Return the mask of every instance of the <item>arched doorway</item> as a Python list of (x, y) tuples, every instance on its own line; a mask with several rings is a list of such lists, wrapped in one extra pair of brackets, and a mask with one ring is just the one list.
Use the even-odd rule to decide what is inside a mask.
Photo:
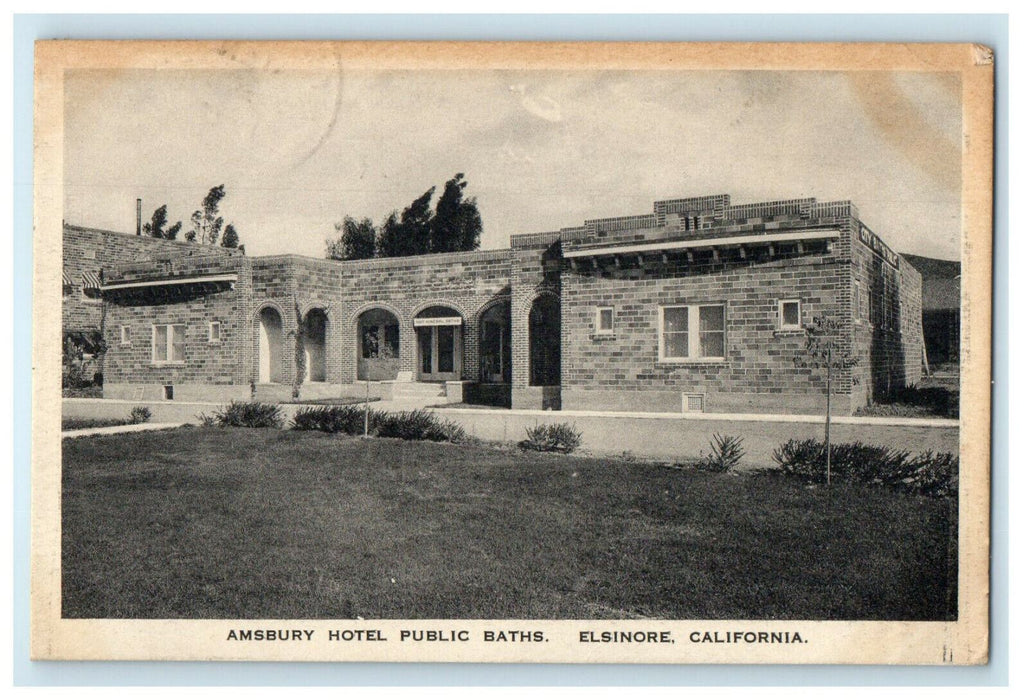
[(539, 297), (533, 302), (529, 316), (530, 382), (530, 386), (556, 386), (560, 385), (561, 333), (560, 301), (555, 297), (547, 294)]
[(305, 382), (326, 382), (326, 340), (327, 316), (323, 309), (316, 308), (310, 310), (305, 317), (303, 339), (305, 362)]
[(479, 349), (480, 361), (480, 381), (489, 384), (509, 384), (511, 380), (511, 306), (509, 301), (493, 304), (481, 314), (479, 323), (480, 335)]
[(463, 353), (462, 329), (463, 319), (459, 312), (447, 306), (438, 305), (429, 307), (418, 313), (414, 319), (416, 338), (416, 367), (418, 381), (447, 381), (460, 379), (462, 370)]
[(282, 322), (281, 315), (274, 307), (265, 307), (259, 313), (259, 336), (258, 351), (259, 365), (258, 379), (259, 383), (283, 383), (283, 353)]
[(357, 326), (358, 361), (357, 378), (362, 381), (386, 381), (396, 379), (399, 368), (400, 343), (399, 338), (399, 321), (395, 315), (387, 309), (373, 308), (364, 312), (358, 317)]

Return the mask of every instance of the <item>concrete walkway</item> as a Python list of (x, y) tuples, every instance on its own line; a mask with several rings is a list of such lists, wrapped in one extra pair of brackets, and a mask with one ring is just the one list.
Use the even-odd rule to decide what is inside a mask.
[(96, 435), (104, 435), (172, 429), (181, 427), (182, 423), (141, 423), (116, 426), (112, 426), (63, 431), (61, 434), (62, 438), (72, 438)]
[[(824, 416), (630, 413), (622, 412), (503, 410), (436, 407), (430, 410), (461, 425), (471, 435), (489, 441), (516, 442), (526, 437), (526, 430), (538, 424), (560, 422), (570, 423), (582, 434), (583, 448), (595, 454), (622, 455), (629, 453), (641, 457), (665, 459), (695, 458), (707, 453), (714, 433), (745, 438), (746, 462), (766, 466), (772, 463), (774, 449), (787, 440), (823, 439), (824, 433)], [(917, 453), (928, 450), (959, 453), (959, 421), (944, 419), (921, 419), (894, 417), (833, 417), (832, 438), (834, 442), (859, 441)], [(64, 437), (138, 431), (173, 427), (186, 423), (198, 424), (200, 414), (210, 414), (224, 403), (145, 402), (152, 412), (152, 423), (64, 432)], [(62, 412), (66, 418), (124, 418), (137, 402), (99, 399), (64, 399)], [(414, 397), (407, 399), (371, 402), (372, 410), (391, 412), (414, 410), (432, 402), (439, 406), (439, 397)], [(287, 425), (301, 404), (280, 404)]]

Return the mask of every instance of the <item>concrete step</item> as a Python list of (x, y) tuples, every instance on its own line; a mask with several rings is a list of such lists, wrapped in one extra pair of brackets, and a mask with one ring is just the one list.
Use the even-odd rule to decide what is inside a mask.
[(402, 398), (441, 397), (446, 395), (445, 383), (423, 382), (398, 382), (393, 385), (393, 398), (397, 399)]

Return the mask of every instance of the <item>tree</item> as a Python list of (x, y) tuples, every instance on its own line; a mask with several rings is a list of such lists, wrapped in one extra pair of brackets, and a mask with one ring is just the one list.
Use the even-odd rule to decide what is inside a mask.
[(202, 201), (202, 208), (195, 211), (191, 217), (193, 227), (192, 231), (186, 234), (187, 240), (213, 245), (218, 243), (224, 219), (218, 215), (220, 202), (225, 196), (224, 184), (211, 188)]
[(431, 203), (436, 187), (431, 187), (399, 213), (394, 209), (377, 229), (367, 217), (358, 221), (350, 215), (335, 225), (338, 238), (326, 240), (326, 257), (331, 259), (350, 260), (374, 257), (396, 257), (436, 253), (475, 250), (479, 248), (482, 223), (475, 198), (464, 199), (464, 190), (467, 185), (463, 173), (459, 173), (445, 183), (443, 191), (433, 210)]
[(165, 239), (170, 240), (175, 240), (179, 231), (181, 230), (183, 222), (179, 221), (170, 227), (165, 231)]
[(154, 210), (150, 222), (144, 223), (142, 229), (144, 233), (153, 237), (160, 238), (164, 238), (164, 228), (167, 223), (167, 205), (165, 204)]
[(847, 352), (847, 345), (843, 332), (843, 324), (837, 319), (824, 313), (813, 319), (813, 323), (805, 327), (806, 337), (806, 348), (809, 358), (795, 358), (795, 362), (798, 367), (808, 367), (816, 369), (824, 369), (826, 374), (826, 410), (825, 435), (826, 483), (831, 484), (831, 452), (830, 433), (832, 385), (834, 376), (855, 366), (858, 360)]
[(475, 198), (464, 200), (464, 190), (467, 185), (463, 173), (459, 173), (445, 183), (443, 192), (437, 202), (435, 212), (430, 223), (430, 252), (448, 252), (472, 250), (478, 249), (482, 225)]
[(400, 238), (404, 251), (401, 255), (417, 255), (431, 252), (431, 223), (433, 214), (429, 204), (435, 191), (435, 185), (422, 195), (414, 200), (401, 214), (400, 221)]
[(365, 259), (374, 257), (376, 252), (376, 229), (371, 220), (367, 217), (359, 221), (351, 216), (346, 216), (342, 221), (335, 224), (335, 229), (339, 238), (326, 240), (326, 258), (340, 260), (350, 260)]
[(233, 223), (229, 223), (225, 228), (221, 243), (221, 247), (232, 248), (239, 248), (239, 237)]
[(402, 232), (398, 214), (395, 210), (386, 217), (381, 226), (377, 235), (376, 248), (376, 255), (379, 257), (393, 257), (405, 255), (405, 250), (402, 238)]
[(153, 237), (174, 240), (182, 225), (181, 221), (166, 229), (165, 228), (168, 220), (167, 213), (167, 205), (165, 204), (157, 208), (152, 214), (151, 221), (144, 224), (142, 228), (144, 233)]

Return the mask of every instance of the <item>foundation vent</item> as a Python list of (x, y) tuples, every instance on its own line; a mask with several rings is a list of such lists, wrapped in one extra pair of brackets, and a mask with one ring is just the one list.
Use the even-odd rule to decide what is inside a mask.
[(704, 413), (704, 394), (688, 393), (682, 393), (682, 411), (685, 413)]

